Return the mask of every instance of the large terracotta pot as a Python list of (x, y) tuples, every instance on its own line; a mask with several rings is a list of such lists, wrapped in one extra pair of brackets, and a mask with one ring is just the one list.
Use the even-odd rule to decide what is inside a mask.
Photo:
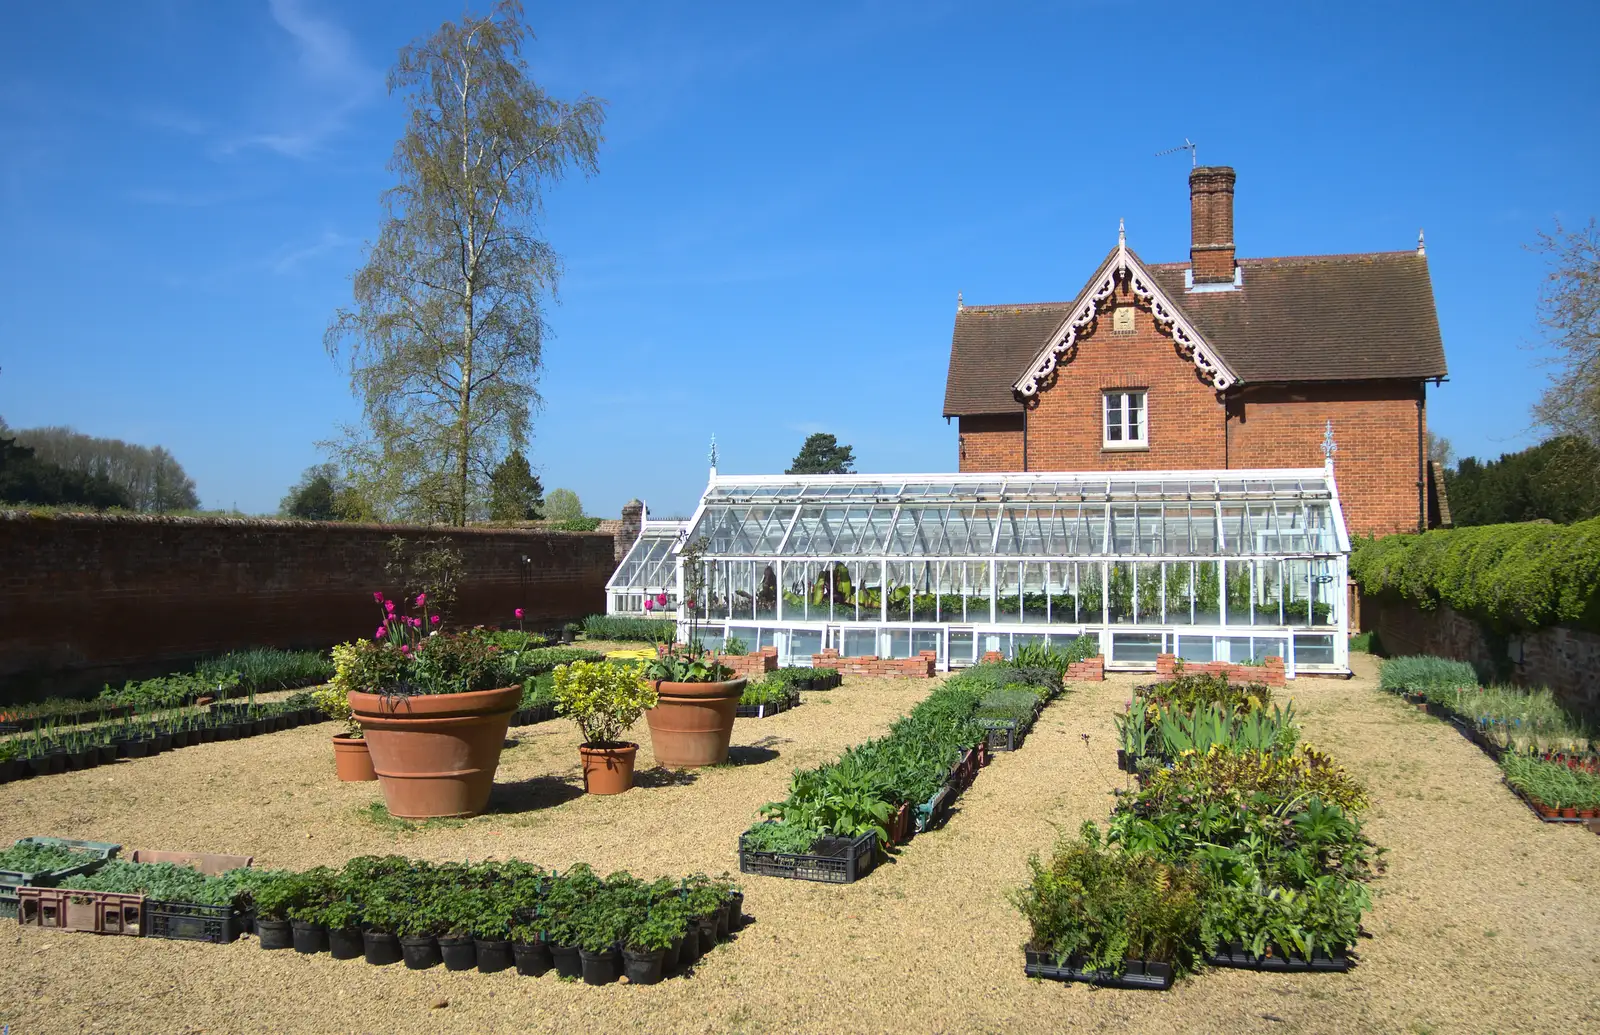
[(726, 762), (738, 702), (747, 682), (743, 677), (729, 681), (710, 683), (683, 683), (655, 681), (659, 704), (645, 712), (652, 736), (653, 751), (658, 764), (673, 768), (699, 767)]
[(516, 687), (451, 694), (398, 697), (352, 692), (348, 696), (350, 707), (361, 724), (390, 814), (407, 819), (475, 815), (486, 807), (510, 719), (521, 699), (521, 688)]
[(364, 739), (340, 736), (332, 737), (338, 780), (345, 782), (360, 782), (377, 780), (368, 746)]
[(585, 789), (588, 794), (603, 795), (623, 793), (632, 787), (638, 744), (626, 743), (609, 747), (592, 746), (585, 744), (579, 747), (584, 776)]

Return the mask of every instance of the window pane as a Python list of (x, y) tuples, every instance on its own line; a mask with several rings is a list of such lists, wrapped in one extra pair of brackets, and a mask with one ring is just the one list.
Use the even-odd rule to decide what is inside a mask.
[(1127, 441), (1140, 441), (1143, 437), (1141, 422), (1143, 398), (1142, 393), (1128, 393), (1127, 398)]
[(1106, 437), (1108, 441), (1122, 441), (1122, 410), (1121, 406), (1122, 398), (1120, 394), (1112, 393), (1105, 396), (1106, 416)]

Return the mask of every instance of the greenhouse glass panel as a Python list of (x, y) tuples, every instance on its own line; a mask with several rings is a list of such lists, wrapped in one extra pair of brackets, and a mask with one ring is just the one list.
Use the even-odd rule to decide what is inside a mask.
[(612, 609), (633, 608), (652, 588), (675, 594), (684, 543), (703, 543), (706, 559), (705, 612), (758, 631), (754, 642), (776, 642), (789, 655), (814, 642), (859, 652), (937, 650), (941, 666), (973, 663), (988, 648), (1009, 652), (1032, 636), (1066, 643), (1081, 629), (1100, 639), (1110, 668), (1148, 668), (1162, 651), (1193, 658), (1261, 657), (1264, 650), (1282, 650), (1291, 676), (1301, 633), (1324, 637), (1306, 640), (1306, 664), (1328, 672), (1347, 667), (1344, 603), (1349, 545), (1330, 468), (1248, 471), (770, 476), (713, 477), (689, 523), (649, 523), (606, 586)]

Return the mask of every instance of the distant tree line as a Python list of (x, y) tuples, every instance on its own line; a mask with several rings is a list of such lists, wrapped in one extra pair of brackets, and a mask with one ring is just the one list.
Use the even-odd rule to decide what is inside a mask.
[(1600, 515), (1600, 449), (1577, 435), (1560, 435), (1534, 446), (1487, 462), (1468, 456), (1445, 470), (1445, 482), (1453, 523), (1459, 527), (1542, 520), (1565, 524)]
[(10, 430), (0, 421), (0, 500), (8, 503), (113, 508), (153, 513), (199, 509), (199, 501), (194, 484), (174, 457), (163, 448), (138, 446), (114, 439), (95, 438), (63, 427)]

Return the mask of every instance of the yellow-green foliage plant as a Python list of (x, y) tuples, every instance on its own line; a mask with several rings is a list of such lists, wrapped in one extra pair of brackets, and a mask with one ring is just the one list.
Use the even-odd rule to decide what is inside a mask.
[(641, 678), (638, 667), (579, 661), (557, 667), (554, 671), (554, 698), (558, 711), (576, 722), (585, 739), (586, 747), (607, 747), (621, 745), (621, 734), (636, 723), (644, 711), (657, 705), (658, 695), (653, 685)]

